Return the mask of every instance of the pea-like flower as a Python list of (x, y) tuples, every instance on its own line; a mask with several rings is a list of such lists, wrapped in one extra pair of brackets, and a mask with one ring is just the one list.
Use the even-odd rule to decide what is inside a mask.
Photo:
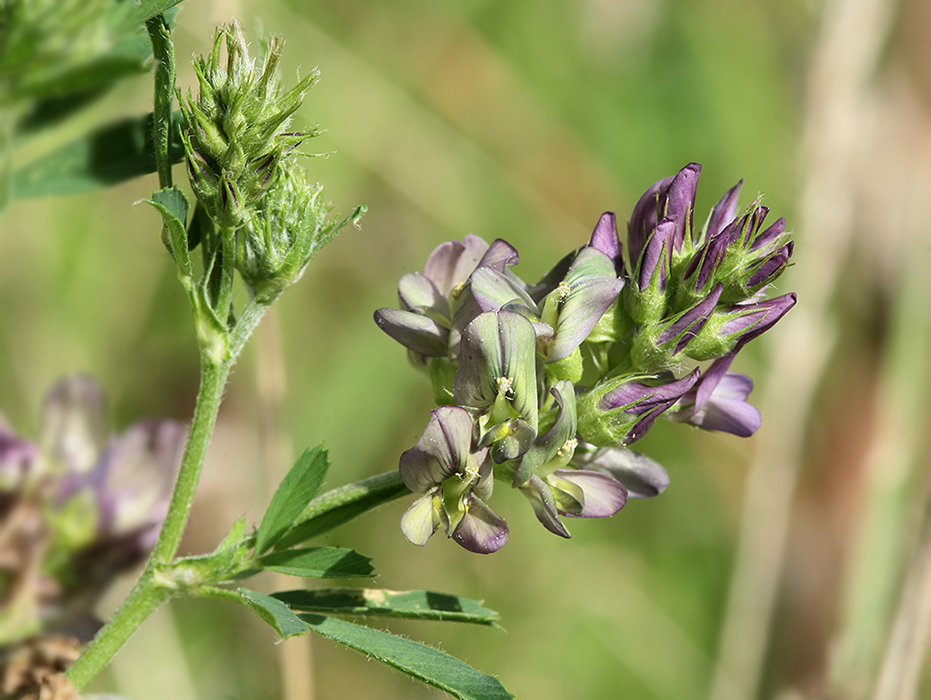
[(458, 359), (461, 331), (481, 312), (467, 288), (471, 276), (476, 269), (489, 268), (503, 272), (506, 268), (518, 262), (517, 250), (500, 238), (489, 245), (480, 237), (470, 234), (462, 241), (448, 241), (437, 247), (428, 258), (422, 273), (408, 273), (401, 277), (398, 290), (401, 309), (382, 308), (375, 312), (375, 320), (380, 328), (419, 357), (421, 364), (429, 357), (443, 358), (449, 356)]
[(679, 380), (644, 376), (627, 376), (604, 382), (581, 396), (578, 401), (579, 417), (579, 434), (588, 442), (596, 446), (621, 447), (634, 443), (646, 434), (660, 415), (670, 408), (695, 385), (702, 373), (697, 369)]
[(455, 378), (454, 397), (458, 405), (475, 409), (478, 416), (479, 446), (492, 448), (493, 460), (499, 463), (516, 458), (525, 453), (536, 435), (538, 423), (538, 404), (535, 347), (535, 334), (531, 322), (522, 315), (512, 311), (484, 312), (468, 325), (462, 337), (462, 361)]
[(424, 545), (440, 526), (444, 527), (446, 534), (466, 549), (478, 553), (491, 553), (501, 548), (507, 542), (508, 530), (506, 522), (492, 511), (485, 502), (491, 495), (493, 486), (492, 465), (488, 449), (473, 445), (474, 422), (469, 412), (461, 407), (445, 406), (433, 410), (427, 427), (415, 446), (401, 455), (400, 476), (411, 491), (422, 494), (403, 516), (401, 526), (404, 534), (413, 544)]
[(775, 298), (747, 302), (717, 309), (696, 335), (689, 348), (689, 356), (699, 361), (714, 359), (735, 353), (742, 347), (774, 326), (796, 303), (797, 297), (793, 292)]
[(537, 438), (533, 445), (523, 457), (516, 471), (513, 486), (520, 489), (529, 499), (537, 518), (550, 531), (567, 539), (571, 536), (558, 516), (589, 518), (611, 517), (627, 503), (628, 492), (623, 484), (605, 472), (568, 467), (578, 442), (575, 398), (571, 382), (563, 380), (556, 383), (551, 392), (557, 406), (556, 420), (550, 430)]
[(686, 422), (708, 430), (730, 433), (742, 437), (748, 437), (759, 429), (762, 420), (759, 411), (747, 401), (753, 387), (753, 382), (748, 376), (727, 371), (734, 357), (733, 353), (715, 361), (690, 391), (684, 394), (666, 416), (676, 422)]

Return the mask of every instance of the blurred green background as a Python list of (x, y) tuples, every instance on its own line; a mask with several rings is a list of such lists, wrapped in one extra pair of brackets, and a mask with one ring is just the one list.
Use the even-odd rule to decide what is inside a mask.
[[(795, 266), (780, 280), (778, 293), (797, 290), (800, 304), (767, 338), (744, 351), (735, 367), (755, 377), (764, 428), (749, 441), (661, 423), (639, 446), (669, 470), (673, 484), (658, 500), (633, 502), (612, 520), (570, 523), (573, 540), (555, 538), (538, 525), (522, 496), (499, 490), (494, 507), (511, 523), (510, 543), (492, 557), (475, 556), (437, 537), (421, 550), (404, 541), (397, 524), (407, 502), (394, 503), (326, 537), (374, 557), (379, 587), (436, 589), (479, 598), (501, 613), (504, 630), (392, 623), (391, 630), (427, 641), (498, 677), (519, 698), (721, 700), (810, 697), (830, 686), (843, 698), (872, 694), (893, 620), (923, 621), (906, 591), (921, 575), (926, 494), (931, 164), (931, 10), (925, 0), (658, 0), (496, 1), (245, 0), (184, 3), (175, 34), (182, 90), (195, 84), (187, 57), (209, 50), (214, 25), (236, 17), (253, 40), (263, 31), (285, 36), (285, 77), (319, 66), (323, 75), (297, 117), (297, 127), (320, 124), (325, 133), (305, 146), (307, 168), (341, 213), (368, 204), (361, 231), (347, 230), (315, 259), (301, 283), (284, 296), (233, 373), (185, 549), (210, 550), (240, 513), (257, 522), (274, 486), (303, 448), (325, 440), (333, 463), (328, 485), (335, 486), (393, 468), (424, 427), (431, 404), (429, 383), (371, 320), (374, 309), (395, 305), (397, 277), (420, 267), (436, 244), (469, 233), (508, 240), (521, 251), (521, 276), (536, 279), (567, 251), (585, 242), (601, 212), (613, 209), (624, 222), (642, 190), (693, 160), (703, 164), (698, 219), (741, 177), (744, 206), (757, 194), (796, 232)], [(43, 392), (61, 375), (84, 371), (99, 376), (109, 391), (114, 427), (154, 414), (188, 419), (196, 390), (197, 358), (186, 302), (159, 237), (160, 223), (151, 208), (133, 204), (158, 186), (151, 176), (109, 190), (54, 199), (15, 201), (0, 224), (0, 409), (20, 431), (34, 435)], [(158, 613), (133, 640), (100, 683), (138, 700), (206, 698), (425, 698), (444, 697), (330, 642), (293, 640), (281, 645), (247, 612), (217, 601), (182, 601)], [(151, 80), (147, 75), (121, 85), (67, 130), (31, 143), (24, 158), (38, 156), (89, 125), (151, 110)]]

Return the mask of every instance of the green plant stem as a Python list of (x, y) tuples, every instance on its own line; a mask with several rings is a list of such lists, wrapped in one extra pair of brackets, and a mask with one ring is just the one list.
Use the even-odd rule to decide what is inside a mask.
[(188, 521), (208, 445), (214, 429), (222, 395), (233, 360), (217, 364), (211, 362), (205, 354), (202, 363), (200, 388), (187, 444), (167, 516), (156, 544), (145, 570), (125, 601), (69, 670), (68, 678), (80, 689), (97, 676), (146, 618), (161, 604), (171, 598), (172, 592), (156, 582), (156, 573), (160, 565), (169, 563), (176, 553)]
[(231, 360), (218, 365), (204, 359), (201, 371), (201, 383), (189, 437), (167, 516), (150, 560), (155, 565), (169, 563), (175, 556), (187, 524), (210, 439), (213, 433), (224, 388), (232, 365)]
[(216, 311), (222, 323), (228, 318), (232, 307), (235, 276), (235, 241), (237, 235), (235, 229), (219, 226), (220, 249), (219, 253), (221, 265), (220, 283), (216, 305)]
[(85, 688), (88, 683), (96, 677), (148, 616), (174, 595), (171, 590), (156, 584), (151, 570), (147, 569), (137, 582), (132, 591), (108, 623), (101, 630), (84, 652), (67, 671), (67, 677), (79, 689)]
[(82, 655), (68, 671), (68, 678), (81, 689), (101, 671), (146, 618), (161, 604), (172, 596), (171, 590), (158, 583), (156, 572), (174, 558), (186, 528), (210, 439), (213, 433), (223, 393), (231, 368), (257, 325), (268, 308), (265, 304), (250, 302), (228, 337), (228, 354), (223, 361), (213, 361), (210, 349), (202, 348), (201, 382), (189, 437), (167, 516), (146, 569), (123, 604), (98, 634)]
[(163, 14), (159, 14), (145, 22), (153, 51), (153, 56), (156, 60), (153, 117), (153, 141), (157, 170), (161, 188), (171, 187), (172, 183), (171, 160), (169, 151), (171, 142), (172, 116), (172, 104), (175, 92), (176, 68), (173, 44), (170, 29)]

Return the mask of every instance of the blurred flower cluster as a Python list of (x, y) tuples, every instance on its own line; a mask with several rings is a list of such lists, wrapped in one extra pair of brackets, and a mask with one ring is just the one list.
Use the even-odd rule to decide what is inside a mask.
[(172, 420), (150, 420), (136, 424), (116, 438), (107, 438), (103, 389), (93, 379), (79, 376), (61, 381), (49, 393), (45, 402), (39, 443), (21, 438), (0, 419), (0, 662), (28, 638), (57, 635), (88, 641), (99, 625), (92, 612), (97, 601), (117, 575), (145, 560), (155, 543), (165, 515), (187, 435), (186, 427)]
[(488, 505), (495, 479), (507, 482), (528, 497), (538, 519), (551, 533), (570, 537), (561, 517), (607, 517), (621, 509), (630, 497), (656, 496), (669, 484), (662, 466), (627, 447), (643, 437), (659, 417), (747, 437), (760, 428), (760, 413), (746, 401), (753, 386), (750, 378), (727, 370), (743, 345), (771, 328), (796, 302), (794, 293), (767, 299), (766, 291), (787, 266), (794, 247), (782, 218), (763, 228), (769, 210), (758, 202), (738, 213), (740, 183), (723, 195), (701, 228), (694, 225), (694, 204), (701, 166), (691, 163), (674, 176), (655, 183), (638, 201), (629, 220), (626, 250), (618, 235), (614, 212), (602, 214), (588, 244), (565, 256), (536, 284), (528, 284), (513, 272), (519, 253), (503, 239), (489, 244), (475, 235), (440, 245), (430, 256), (422, 273), (405, 274), (399, 282), (400, 309), (381, 309), (374, 314), (378, 326), (408, 349), (411, 360), (431, 375), (437, 405), (419, 442), (400, 457), (400, 474), (405, 484), (419, 496), (402, 518), (402, 530), (409, 540), (422, 546), (440, 528), (470, 552), (491, 553), (505, 544), (509, 527)]

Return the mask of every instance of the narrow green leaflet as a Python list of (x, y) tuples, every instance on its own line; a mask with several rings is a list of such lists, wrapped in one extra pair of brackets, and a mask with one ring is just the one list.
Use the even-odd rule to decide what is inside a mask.
[[(22, 198), (79, 193), (116, 184), (135, 177), (154, 172), (156, 168), (152, 140), (152, 114), (122, 120), (108, 125), (75, 140), (23, 167), (13, 175), (13, 195)], [(184, 158), (178, 129), (173, 129), (170, 153), (173, 164)], [(180, 113), (172, 120), (179, 124)]]
[(282, 602), (270, 596), (246, 589), (237, 589), (244, 603), (251, 608), (281, 635), (282, 639), (307, 633), (308, 625), (298, 617)]
[(294, 546), (332, 529), (380, 505), (410, 493), (400, 478), (398, 471), (393, 471), (327, 492), (308, 504), (298, 519), (299, 523), (287, 531), (275, 545), (278, 550)]
[(335, 618), (312, 614), (301, 614), (300, 619), (307, 623), (312, 630), (327, 638), (366, 654), (419, 680), (440, 689), (461, 700), (509, 700), (513, 697), (496, 678), (481, 673), (462, 661), (429, 646), (384, 632)]
[(261, 554), (271, 548), (292, 525), (307, 505), (319, 492), (329, 467), (328, 452), (319, 445), (305, 451), (281, 483), (273, 497), (256, 535), (256, 552)]
[(426, 590), (398, 591), (383, 589), (353, 588), (331, 588), (311, 590), (302, 589), (275, 593), (274, 597), (285, 603), (294, 611), (338, 614), (373, 615), (425, 620), (450, 621), (496, 626), (499, 618), (498, 613), (483, 606), (480, 601)]
[(315, 548), (296, 549), (272, 552), (258, 559), (258, 564), (264, 569), (290, 575), (312, 578), (336, 578), (369, 577), (374, 573), (370, 558), (360, 554), (352, 549), (329, 547), (313, 547)]

